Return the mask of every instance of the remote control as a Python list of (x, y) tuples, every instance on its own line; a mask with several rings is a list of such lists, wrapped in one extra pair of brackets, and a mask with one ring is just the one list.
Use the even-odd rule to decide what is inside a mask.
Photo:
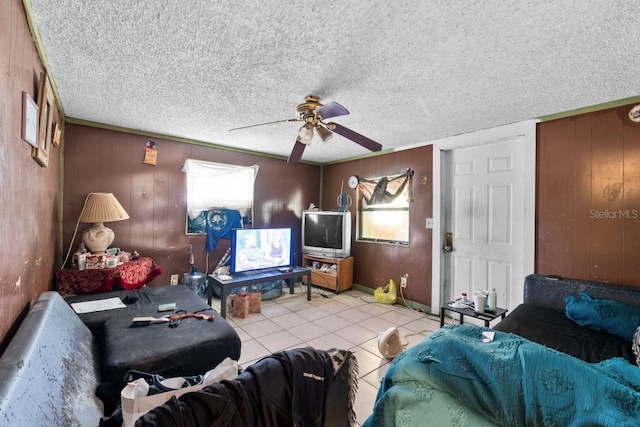
[(160, 304), (158, 307), (158, 311), (160, 312), (167, 311), (171, 311), (175, 310), (176, 306), (176, 303), (168, 303), (164, 304)]

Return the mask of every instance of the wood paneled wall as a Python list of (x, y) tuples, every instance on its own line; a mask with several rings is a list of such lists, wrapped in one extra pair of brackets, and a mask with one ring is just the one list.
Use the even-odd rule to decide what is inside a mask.
[[(130, 251), (137, 250), (141, 255), (154, 257), (165, 273), (151, 281), (151, 286), (168, 285), (172, 274), (182, 275), (189, 270), (189, 244), (193, 246), (195, 262), (199, 270), (204, 272), (206, 266), (205, 235), (191, 236), (185, 234), (186, 206), (186, 177), (182, 170), (185, 159), (189, 158), (245, 166), (258, 164), (259, 171), (255, 186), (254, 215), (254, 227), (285, 226), (295, 227), (299, 237), (301, 212), (312, 202), (317, 203), (320, 190), (320, 166), (305, 164), (290, 165), (282, 160), (118, 131), (67, 123), (65, 137), (63, 242), (67, 252), (86, 196), (91, 192), (112, 192), (130, 215), (131, 219), (106, 224), (115, 231), (116, 238), (112, 246)], [(143, 164), (144, 148), (148, 140), (156, 141), (158, 150), (157, 166)], [(215, 251), (209, 253), (209, 265), (207, 271), (211, 272), (229, 246), (229, 240), (221, 239)], [(89, 225), (80, 223), (72, 251), (76, 249), (80, 241), (79, 234)], [(301, 262), (299, 246), (296, 261)]]
[[(2, 239), (0, 250), (0, 354), (4, 349), (24, 314), (38, 295), (52, 287), (52, 275), (55, 270), (58, 214), (58, 189), (60, 174), (60, 148), (51, 147), (49, 167), (42, 167), (31, 158), (31, 146), (21, 139), (22, 103), (22, 91), (27, 92), (37, 103), (39, 76), (43, 69), (29, 30), (21, 0), (3, 0), (0, 5), (0, 207), (3, 214), (0, 223), (0, 235)], [(60, 121), (56, 110), (54, 120)]]
[(347, 187), (347, 180), (352, 175), (368, 178), (403, 174), (409, 167), (415, 171), (412, 187), (413, 201), (410, 207), (410, 247), (356, 241), (356, 202), (351, 206), (353, 234), (352, 255), (354, 259), (354, 282), (373, 289), (388, 284), (391, 278), (399, 287), (401, 275), (409, 273), (408, 286), (404, 292), (404, 298), (429, 306), (431, 301), (432, 273), (432, 230), (426, 228), (426, 218), (433, 217), (433, 160), (433, 150), (431, 146), (424, 147), (324, 166), (322, 208), (326, 210), (337, 209), (337, 198), (344, 182), (344, 191), (355, 199), (356, 192)]
[[(115, 245), (155, 258), (166, 273), (152, 281), (152, 286), (168, 284), (170, 275), (187, 272), (189, 243), (193, 245), (196, 262), (202, 271), (205, 267), (204, 236), (185, 236), (185, 178), (180, 169), (186, 157), (240, 165), (259, 164), (260, 170), (256, 186), (254, 226), (299, 226), (300, 212), (314, 202), (326, 209), (334, 209), (342, 183), (352, 174), (368, 177), (397, 174), (409, 168), (415, 169), (409, 248), (354, 242), (352, 251), (355, 259), (354, 282), (375, 289), (408, 272), (410, 278), (405, 298), (428, 305), (431, 298), (431, 230), (425, 228), (425, 219), (432, 216), (432, 149), (426, 147), (324, 166), (322, 173), (317, 165), (287, 165), (286, 161), (81, 125), (67, 124), (64, 136), (64, 195), (61, 203), (60, 189), (62, 148), (52, 148), (49, 167), (41, 167), (31, 158), (29, 146), (20, 137), (23, 90), (37, 100), (38, 77), (43, 68), (33, 42), (21, 0), (7, 0), (0, 3), (0, 123), (0, 206), (4, 214), (0, 227), (3, 244), (0, 248), (0, 353), (24, 314), (39, 294), (53, 288), (53, 276), (59, 263), (58, 206), (63, 203), (63, 247), (66, 254), (86, 194), (98, 191), (113, 192), (131, 215), (130, 220), (110, 224), (116, 233)], [(536, 273), (640, 285), (640, 126), (628, 120), (628, 106), (542, 123), (538, 127), (536, 249)], [(144, 146), (148, 138), (159, 144), (158, 166), (142, 165)], [(209, 257), (211, 270), (229, 244), (223, 241)], [(323, 197), (319, 200), (322, 175)]]
[(555, 274), (570, 277), (636, 285), (640, 285), (640, 124), (634, 123), (628, 118), (631, 105), (538, 124), (537, 215), (536, 273)]

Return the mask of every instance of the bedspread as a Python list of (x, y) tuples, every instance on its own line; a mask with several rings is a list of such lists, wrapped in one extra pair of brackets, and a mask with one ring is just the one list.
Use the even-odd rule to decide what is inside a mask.
[(486, 343), (480, 341), (481, 332), (489, 329), (468, 325), (450, 325), (435, 332), (421, 343), (407, 350), (394, 360), (383, 380), (377, 396), (374, 411), (362, 427), (426, 425), (480, 425), (547, 426), (590, 425), (618, 427), (636, 425), (640, 416), (640, 369), (621, 358), (617, 358), (591, 364), (508, 333), (496, 332), (494, 341)]

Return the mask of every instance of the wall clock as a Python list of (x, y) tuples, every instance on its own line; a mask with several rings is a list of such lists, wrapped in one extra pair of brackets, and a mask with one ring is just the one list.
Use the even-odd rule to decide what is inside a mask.
[(636, 105), (631, 109), (629, 113), (629, 117), (632, 121), (637, 123), (640, 122), (640, 105)]
[(359, 178), (356, 176), (354, 175), (350, 177), (348, 181), (348, 186), (352, 189), (356, 189), (358, 185), (359, 181)]

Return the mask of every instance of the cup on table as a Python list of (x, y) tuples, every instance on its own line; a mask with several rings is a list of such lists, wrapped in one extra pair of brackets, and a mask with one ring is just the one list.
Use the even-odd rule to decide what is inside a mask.
[(479, 293), (481, 294), (475, 294), (474, 297), (474, 311), (480, 313), (484, 313), (487, 300), (487, 296), (485, 294)]

